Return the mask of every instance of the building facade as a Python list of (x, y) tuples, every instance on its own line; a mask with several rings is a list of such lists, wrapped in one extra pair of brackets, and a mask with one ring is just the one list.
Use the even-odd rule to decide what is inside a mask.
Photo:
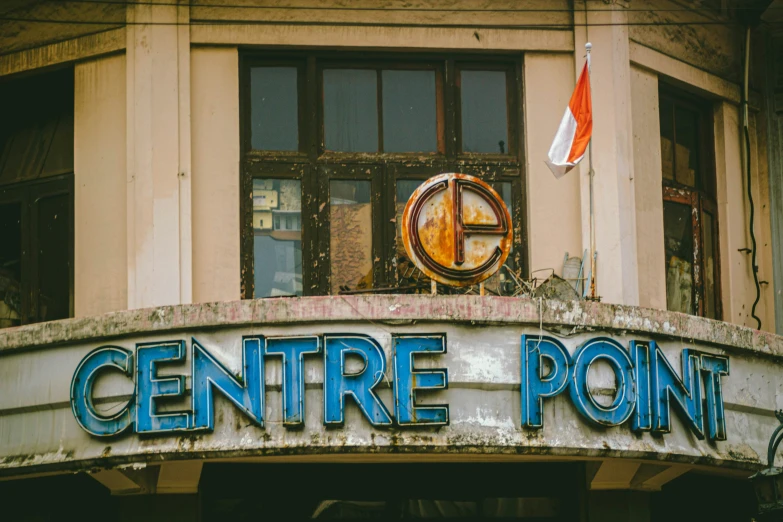
[[(766, 465), (767, 444), (783, 403), (783, 3), (685, 0), (463, 2), (287, 2), (242, 0), (6, 1), (0, 8), (0, 490), (3, 520), (105, 519), (502, 518), (569, 521), (752, 520), (756, 507), (748, 476)], [(433, 287), (407, 257), (401, 224), (406, 202), (423, 181), (443, 172), (470, 174), (491, 185), (510, 212), (512, 227), (511, 253), (500, 271), (478, 288)], [(544, 163), (591, 42), (594, 198), (590, 200), (588, 159), (557, 180)], [(590, 299), (589, 275), (594, 265), (597, 299)], [(595, 226), (595, 257), (591, 260), (591, 208)]]

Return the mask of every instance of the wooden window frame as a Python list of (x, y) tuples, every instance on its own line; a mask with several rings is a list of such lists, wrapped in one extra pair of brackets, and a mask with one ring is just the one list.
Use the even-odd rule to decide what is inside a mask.
[(69, 265), (69, 317), (74, 317), (74, 198), (73, 173), (33, 181), (0, 186), (0, 204), (19, 203), (21, 208), (21, 290), (21, 325), (40, 322), (46, 319), (40, 317), (39, 289), (38, 226), (36, 206), (42, 198), (58, 195), (68, 195), (69, 209), (67, 218), (69, 232), (67, 257)]
[[(526, 196), (522, 103), (523, 87), (522, 81), (523, 57), (519, 55), (468, 56), (445, 54), (333, 52), (298, 52), (265, 54), (249, 51), (240, 54), (240, 121), (242, 154), (240, 173), (241, 297), (246, 300), (254, 296), (254, 245), (252, 192), (254, 179), (298, 179), (302, 184), (302, 259), (303, 295), (330, 295), (329, 181), (334, 180), (365, 180), (371, 182), (373, 288), (389, 288), (391, 292), (399, 283), (394, 253), (396, 248), (395, 200), (398, 180), (424, 180), (441, 172), (458, 172), (475, 175), (488, 182), (511, 182), (514, 228), (513, 252), (508, 260), (519, 275), (527, 276), (527, 267)], [(412, 70), (419, 68), (435, 69), (436, 74), (436, 111), (443, 134), (438, 136), (438, 151), (433, 153), (345, 153), (324, 150), (322, 70), (328, 68), (376, 69), (380, 78), (382, 69)], [(297, 151), (258, 151), (251, 148), (250, 68), (261, 66), (293, 66), (298, 68), (298, 102), (299, 145)], [(508, 154), (461, 153), (458, 74), (459, 69), (506, 70), (507, 88)], [(382, 84), (378, 81), (379, 151), (383, 147)]]
[[(692, 276), (693, 280), (692, 298), (694, 303), (693, 310), (695, 315), (705, 316), (705, 283), (706, 271), (704, 255), (704, 213), (710, 213), (713, 219), (713, 244), (715, 260), (714, 273), (715, 320), (722, 320), (723, 314), (722, 305), (719, 221), (717, 211), (716, 180), (712, 108), (710, 103), (690, 94), (681, 92), (668, 86), (661, 85), (659, 95), (660, 101), (667, 100), (672, 106), (672, 155), (673, 181), (662, 177), (663, 201), (682, 204), (691, 207), (693, 238)], [(699, 115), (699, 134), (697, 142), (699, 149), (699, 165), (698, 180), (695, 187), (677, 182), (676, 167), (676, 107), (685, 108)], [(659, 101), (659, 108), (663, 105)]]

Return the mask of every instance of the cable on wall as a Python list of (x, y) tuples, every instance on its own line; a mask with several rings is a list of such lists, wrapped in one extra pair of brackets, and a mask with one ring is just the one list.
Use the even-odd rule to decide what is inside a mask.
[(756, 315), (756, 309), (760, 299), (760, 287), (758, 274), (757, 255), (757, 243), (754, 230), (755, 207), (752, 193), (751, 158), (751, 146), (749, 128), (749, 107), (748, 103), (749, 85), (750, 50), (751, 40), (751, 29), (750, 25), (746, 25), (744, 72), (742, 100), (743, 110), (743, 125), (745, 149), (747, 188), (747, 192), (749, 203), (749, 227), (751, 242), (751, 266), (755, 286), (756, 296), (751, 311), (751, 317), (755, 319), (757, 323), (757, 329), (761, 329), (762, 323), (761, 319)]

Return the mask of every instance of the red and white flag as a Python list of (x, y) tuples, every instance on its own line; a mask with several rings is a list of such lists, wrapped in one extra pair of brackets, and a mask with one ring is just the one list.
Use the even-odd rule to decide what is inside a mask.
[(592, 134), (592, 110), (589, 71), (587, 61), (577, 81), (576, 86), (548, 154), (548, 158), (545, 162), (556, 177), (560, 178), (578, 164), (584, 156)]

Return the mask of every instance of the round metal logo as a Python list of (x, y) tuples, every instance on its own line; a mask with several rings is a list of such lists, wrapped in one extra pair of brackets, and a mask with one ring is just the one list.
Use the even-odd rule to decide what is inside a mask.
[(513, 234), (510, 214), (501, 197), (488, 184), (473, 176), (453, 173), (447, 173), (430, 178), (415, 191), (408, 201), (403, 214), (402, 231), (404, 246), (411, 261), (425, 274), (438, 282), (453, 286), (468, 286), (485, 280), (497, 272), (509, 255)]

